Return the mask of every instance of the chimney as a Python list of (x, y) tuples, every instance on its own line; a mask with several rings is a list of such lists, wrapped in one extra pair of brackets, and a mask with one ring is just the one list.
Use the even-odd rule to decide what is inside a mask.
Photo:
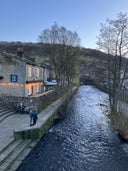
[(23, 47), (19, 47), (17, 50), (17, 54), (19, 57), (23, 57), (24, 56)]

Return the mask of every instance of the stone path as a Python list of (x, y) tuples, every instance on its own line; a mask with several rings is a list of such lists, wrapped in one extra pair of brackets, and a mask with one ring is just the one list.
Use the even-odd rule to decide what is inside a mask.
[(58, 100), (44, 110), (39, 114), (38, 113), (38, 117), (37, 124), (34, 126), (30, 126), (30, 119), (29, 114), (14, 114), (10, 116), (3, 120), (0, 124), (0, 151), (7, 146), (10, 142), (14, 140), (14, 131), (20, 131), (32, 129), (40, 127), (44, 122), (45, 121), (50, 117), (62, 102), (62, 100), (60, 99)]
[(8, 117), (0, 123), (0, 151), (7, 146), (10, 142), (14, 140), (14, 138), (13, 131), (18, 128), (21, 129), (29, 126), (29, 115), (27, 114), (14, 114)]

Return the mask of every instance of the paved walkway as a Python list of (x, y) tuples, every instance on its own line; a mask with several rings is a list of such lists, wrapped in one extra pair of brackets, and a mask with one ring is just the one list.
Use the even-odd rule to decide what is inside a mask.
[(33, 129), (40, 127), (56, 110), (62, 102), (64, 100), (60, 99), (59, 99), (40, 113), (39, 112), (38, 117), (37, 124), (34, 126), (30, 126), (30, 119), (29, 114), (15, 114), (8, 117), (0, 123), (0, 151), (7, 146), (10, 142), (14, 140), (14, 134), (13, 136), (14, 131), (20, 131), (24, 130)]
[(8, 117), (0, 123), (0, 151), (5, 147), (12, 141), (14, 140), (13, 132), (17, 127), (20, 128), (25, 127), (29, 125), (29, 115), (22, 114), (24, 115), (18, 114), (13, 114), (15, 115), (10, 115), (12, 116)]

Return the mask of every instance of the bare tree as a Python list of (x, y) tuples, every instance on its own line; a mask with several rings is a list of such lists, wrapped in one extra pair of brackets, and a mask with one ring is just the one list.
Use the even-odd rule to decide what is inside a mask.
[(76, 66), (78, 63), (79, 52), (80, 38), (79, 38), (77, 33), (68, 30), (64, 27), (63, 26), (59, 27), (56, 23), (52, 26), (51, 25), (51, 29), (47, 29), (43, 30), (41, 34), (39, 36), (39, 41), (43, 43), (46, 43), (51, 45), (51, 49), (50, 60), (52, 65), (54, 66), (56, 78), (60, 81), (61, 84), (67, 83), (70, 84), (73, 80), (76, 73)]
[(125, 57), (127, 57), (128, 53), (128, 19), (127, 14), (118, 13), (117, 18), (118, 19), (112, 20), (107, 19), (105, 24), (101, 24), (100, 35), (99, 35), (97, 44), (98, 44), (100, 49), (101, 49), (108, 54), (108, 64), (107, 79), (109, 86), (109, 92), (111, 109), (114, 111), (117, 111), (118, 93), (121, 89), (125, 79), (127, 79), (128, 62), (127, 61)]

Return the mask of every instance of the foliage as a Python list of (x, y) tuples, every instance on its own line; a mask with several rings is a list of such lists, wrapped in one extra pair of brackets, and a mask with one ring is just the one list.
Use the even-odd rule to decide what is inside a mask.
[(110, 93), (109, 93), (111, 109), (116, 111), (117, 109), (117, 104), (118, 98), (117, 100), (118, 92), (119, 91), (120, 91), (125, 79), (127, 79), (128, 62), (122, 58), (128, 55), (128, 19), (127, 14), (124, 14), (120, 13), (117, 15), (117, 19), (113, 20), (109, 20), (108, 18), (105, 24), (101, 24), (100, 35), (99, 35), (97, 44), (98, 44), (100, 49), (104, 50), (108, 55), (108, 69), (106, 73), (106, 82), (108, 82)]
[(128, 117), (124, 115), (125, 114), (118, 112), (114, 112), (116, 113), (111, 113), (110, 112), (109, 117), (111, 120), (112, 124), (114, 128), (114, 129), (119, 130), (121, 130), (125, 132), (126, 131), (128, 131)]
[(85, 56), (81, 55), (79, 59), (80, 62), (86, 61), (84, 62), (88, 61), (87, 62), (91, 61), (89, 62), (93, 61), (97, 62), (102, 61), (106, 62), (106, 59), (102, 58), (98, 58), (93, 55), (94, 56)]
[(59, 27), (56, 23), (52, 26), (51, 25), (51, 29), (45, 29), (39, 36), (39, 40), (40, 42), (50, 44), (51, 48), (50, 49), (50, 59), (51, 63), (54, 67), (55, 73), (57, 80), (59, 80), (59, 83), (64, 84), (70, 84), (70, 82), (72, 82), (76, 73), (75, 69), (78, 64), (79, 54), (79, 46), (80, 40), (77, 33), (76, 32), (72, 32), (68, 30), (64, 27), (63, 26)]

